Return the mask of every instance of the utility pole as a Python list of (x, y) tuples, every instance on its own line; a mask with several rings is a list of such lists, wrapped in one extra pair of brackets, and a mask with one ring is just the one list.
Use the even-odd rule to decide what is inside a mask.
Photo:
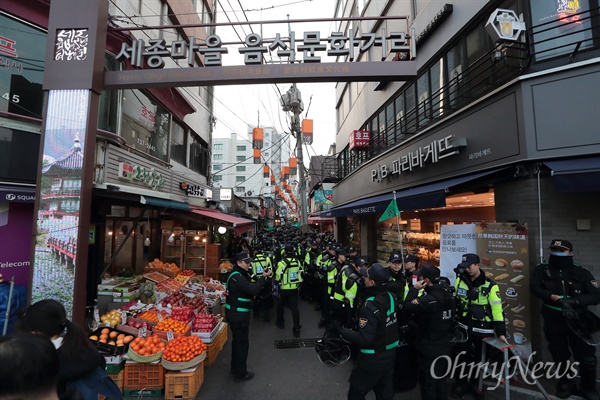
[(302, 143), (302, 135), (300, 123), (300, 115), (304, 109), (304, 105), (301, 99), (301, 94), (294, 83), (290, 89), (281, 97), (282, 110), (286, 112), (291, 111), (293, 114), (291, 126), (291, 133), (297, 138), (296, 147), (296, 155), (298, 162), (298, 170), (297, 168), (299, 187), (299, 201), (301, 224), (301, 230), (305, 233), (308, 229), (308, 222), (306, 202), (306, 188), (304, 170)]

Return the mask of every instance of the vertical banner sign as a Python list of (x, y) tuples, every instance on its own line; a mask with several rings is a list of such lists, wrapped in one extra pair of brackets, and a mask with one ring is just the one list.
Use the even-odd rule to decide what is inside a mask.
[(440, 268), (441, 276), (447, 277), (453, 286), (455, 285), (456, 277), (454, 270), (462, 261), (462, 255), (468, 253), (476, 253), (476, 224), (466, 224), (464, 225), (442, 225), (440, 231)]
[(482, 223), (476, 227), (477, 235), (477, 249), (481, 259), (481, 269), (499, 285), (506, 325), (510, 343), (515, 345), (515, 349), (522, 357), (527, 358), (531, 353), (531, 319), (529, 282), (530, 278), (530, 270), (528, 262), (528, 237), (526, 224), (496, 223)]
[(32, 288), (32, 303), (44, 299), (56, 299), (64, 305), (70, 319), (73, 311), (74, 287), (76, 270), (75, 265), (87, 265), (76, 263), (79, 219), (83, 169), (83, 151), (87, 119), (87, 111), (90, 99), (88, 90), (50, 90), (48, 97), (48, 104), (43, 149), (43, 161), (41, 173), (41, 183), (38, 213)]

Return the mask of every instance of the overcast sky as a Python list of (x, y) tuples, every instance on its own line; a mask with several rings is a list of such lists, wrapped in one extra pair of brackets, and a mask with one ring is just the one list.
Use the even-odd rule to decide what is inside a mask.
[[(246, 140), (247, 124), (256, 125), (260, 122), (260, 126), (273, 126), (280, 132), (289, 132), (289, 118), (280, 108), (280, 95), (288, 91), (292, 84), (224, 86), (215, 86), (215, 103), (214, 108), (217, 120), (214, 137), (227, 137), (233, 132)], [(335, 0), (217, 0), (217, 22), (240, 21), (257, 21), (280, 20), (295, 19), (333, 18)], [(304, 157), (325, 154), (335, 141), (335, 83), (299, 83), (298, 88), (301, 92), (304, 103), (304, 111), (300, 117), (314, 120), (314, 140), (312, 146), (304, 146)], [(291, 23), (291, 30), (295, 32), (297, 38), (301, 38), (305, 31), (320, 31), (322, 37), (327, 37), (335, 28), (335, 22), (316, 23)], [(260, 35), (265, 39), (275, 37), (275, 33), (280, 33), (282, 38), (288, 38), (288, 23), (274, 24), (252, 25), (252, 30)], [(219, 26), (216, 32), (224, 42), (239, 41), (238, 35), (243, 39), (252, 32), (246, 25), (233, 28)], [(243, 56), (237, 51), (243, 45), (228, 45), (229, 53), (223, 56), (223, 65), (243, 65)], [(265, 59), (279, 61), (278, 57), (267, 54)], [(297, 59), (302, 60), (302, 54), (297, 54)], [(323, 61), (328, 60), (321, 51)], [(307, 158), (304, 165), (308, 165)]]

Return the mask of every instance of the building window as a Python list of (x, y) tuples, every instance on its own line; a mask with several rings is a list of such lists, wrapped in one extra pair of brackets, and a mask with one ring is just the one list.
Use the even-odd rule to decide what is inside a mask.
[(590, 12), (590, 0), (579, 0), (577, 1), (530, 1), (534, 49), (535, 57), (537, 61), (572, 53), (578, 45), (580, 51), (594, 46), (594, 41), (592, 27), (593, 16)]
[(235, 188), (235, 192), (238, 193), (244, 193), (246, 192), (245, 187), (240, 186), (236, 186)]
[(237, 151), (246, 151), (246, 146), (244, 145), (237, 145), (236, 148)]
[(171, 115), (164, 107), (144, 93), (136, 89), (126, 89), (122, 91), (122, 108), (120, 134), (126, 141), (128, 145), (164, 161), (168, 161), (168, 149), (171, 120)]
[(406, 129), (406, 133), (411, 134), (416, 133), (417, 129), (416, 119), (417, 119), (416, 105), (415, 88), (415, 84), (410, 84), (406, 89), (404, 93), (405, 100), (404, 101), (405, 107)]
[(213, 164), (213, 171), (221, 170), (223, 168), (222, 164)]
[(246, 166), (236, 166), (236, 171), (238, 172), (242, 172), (246, 171)]
[(448, 107), (455, 108), (460, 105), (459, 100), (459, 90), (463, 78), (462, 74), (464, 69), (464, 60), (465, 56), (464, 47), (464, 43), (461, 41), (447, 53), (446, 60), (446, 74), (449, 86), (448, 87), (447, 97), (448, 101)]
[(223, 154), (213, 154), (213, 160), (223, 160)]
[(222, 143), (216, 143), (218, 144), (213, 144), (213, 150), (223, 150), (224, 146), (224, 144)]
[(245, 161), (247, 157), (243, 156), (236, 156), (236, 160), (237, 162), (241, 162)]
[(215, 183), (217, 181), (221, 181), (223, 180), (223, 176), (221, 175), (215, 175), (214, 178)]
[(171, 160), (175, 161), (183, 165), (186, 165), (186, 153), (187, 143), (186, 145), (187, 134), (185, 129), (182, 125), (177, 122), (173, 121), (171, 136)]
[(209, 163), (210, 157), (208, 144), (200, 138), (194, 134), (191, 134), (191, 139), (189, 155), (189, 168), (194, 171), (206, 176), (210, 175), (209, 174)]
[(236, 176), (236, 182), (244, 182), (246, 180), (245, 176)]
[(429, 102), (429, 87), (428, 70), (417, 79), (417, 102), (418, 124), (420, 128), (426, 125), (430, 117)]

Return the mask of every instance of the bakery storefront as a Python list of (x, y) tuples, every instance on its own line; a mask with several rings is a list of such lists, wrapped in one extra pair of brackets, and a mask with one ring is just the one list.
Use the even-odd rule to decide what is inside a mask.
[[(515, 80), (486, 98), (477, 101), (472, 107), (459, 111), (408, 140), (355, 168), (334, 189), (336, 204), (332, 209), (321, 213), (321, 217), (335, 217), (337, 239), (357, 247), (371, 262), (387, 260), (391, 251), (403, 248), (419, 256), (421, 261), (440, 266), (440, 233), (444, 225), (476, 224), (494, 221), (528, 225), (530, 265), (541, 261), (540, 252), (552, 237), (584, 237), (583, 244), (599, 234), (585, 227), (599, 221), (599, 210), (593, 206), (592, 196), (577, 195), (583, 193), (597, 193), (599, 189), (597, 182), (600, 170), (599, 143), (597, 135), (599, 123), (590, 107), (597, 95), (588, 89), (576, 95), (570, 88), (584, 86), (591, 79), (599, 79), (594, 67), (583, 62), (556, 73)], [(559, 95), (567, 99), (575, 109), (588, 110), (590, 117), (566, 121), (552, 110), (547, 101)], [(379, 219), (395, 196), (401, 214), (399, 218)], [(563, 220), (563, 228), (558, 231), (550, 228), (549, 221)], [(572, 133), (567, 147), (563, 133), (568, 127)], [(569, 209), (568, 218), (564, 214), (556, 215), (556, 210)]]

